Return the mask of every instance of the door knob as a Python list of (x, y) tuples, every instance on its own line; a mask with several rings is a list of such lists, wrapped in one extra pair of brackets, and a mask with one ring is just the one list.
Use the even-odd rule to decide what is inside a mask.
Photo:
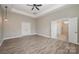
[(77, 33), (76, 31), (75, 33)]

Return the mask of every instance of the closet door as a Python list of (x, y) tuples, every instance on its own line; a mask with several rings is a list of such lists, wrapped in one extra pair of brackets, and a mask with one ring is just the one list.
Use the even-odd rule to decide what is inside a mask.
[(22, 28), (22, 35), (31, 35), (31, 23), (27, 22), (23, 22), (22, 25), (21, 30)]
[(73, 18), (69, 19), (69, 42), (76, 43), (77, 44), (78, 37), (76, 36), (78, 35), (77, 26), (78, 23), (77, 22), (78, 20), (76, 16), (75, 18)]
[(0, 41), (2, 38), (2, 29), (1, 31), (2, 24), (1, 15), (1, 11), (0, 13)]
[(51, 24), (51, 38), (57, 39), (58, 35), (58, 26), (56, 21), (52, 21)]

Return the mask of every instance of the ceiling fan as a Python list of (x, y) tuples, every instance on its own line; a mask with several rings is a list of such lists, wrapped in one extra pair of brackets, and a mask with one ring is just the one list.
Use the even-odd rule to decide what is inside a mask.
[(32, 10), (34, 10), (34, 8), (38, 10), (40, 10), (38, 7), (42, 6), (42, 4), (34, 4), (30, 5), (32, 4), (27, 4), (27, 6), (32, 6)]

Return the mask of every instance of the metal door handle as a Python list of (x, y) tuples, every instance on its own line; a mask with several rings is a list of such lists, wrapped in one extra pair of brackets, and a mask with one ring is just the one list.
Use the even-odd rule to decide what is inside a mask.
[(79, 32), (74, 32), (77, 33)]

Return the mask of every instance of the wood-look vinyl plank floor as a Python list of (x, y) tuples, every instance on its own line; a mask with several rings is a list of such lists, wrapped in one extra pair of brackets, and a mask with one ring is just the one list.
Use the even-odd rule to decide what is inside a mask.
[(79, 46), (75, 44), (66, 42), (64, 41), (59, 40), (51, 39), (36, 35), (31, 35), (33, 36), (26, 36), (24, 37), (11, 39), (5, 40), (0, 48), (0, 54), (75, 54), (79, 53)]

